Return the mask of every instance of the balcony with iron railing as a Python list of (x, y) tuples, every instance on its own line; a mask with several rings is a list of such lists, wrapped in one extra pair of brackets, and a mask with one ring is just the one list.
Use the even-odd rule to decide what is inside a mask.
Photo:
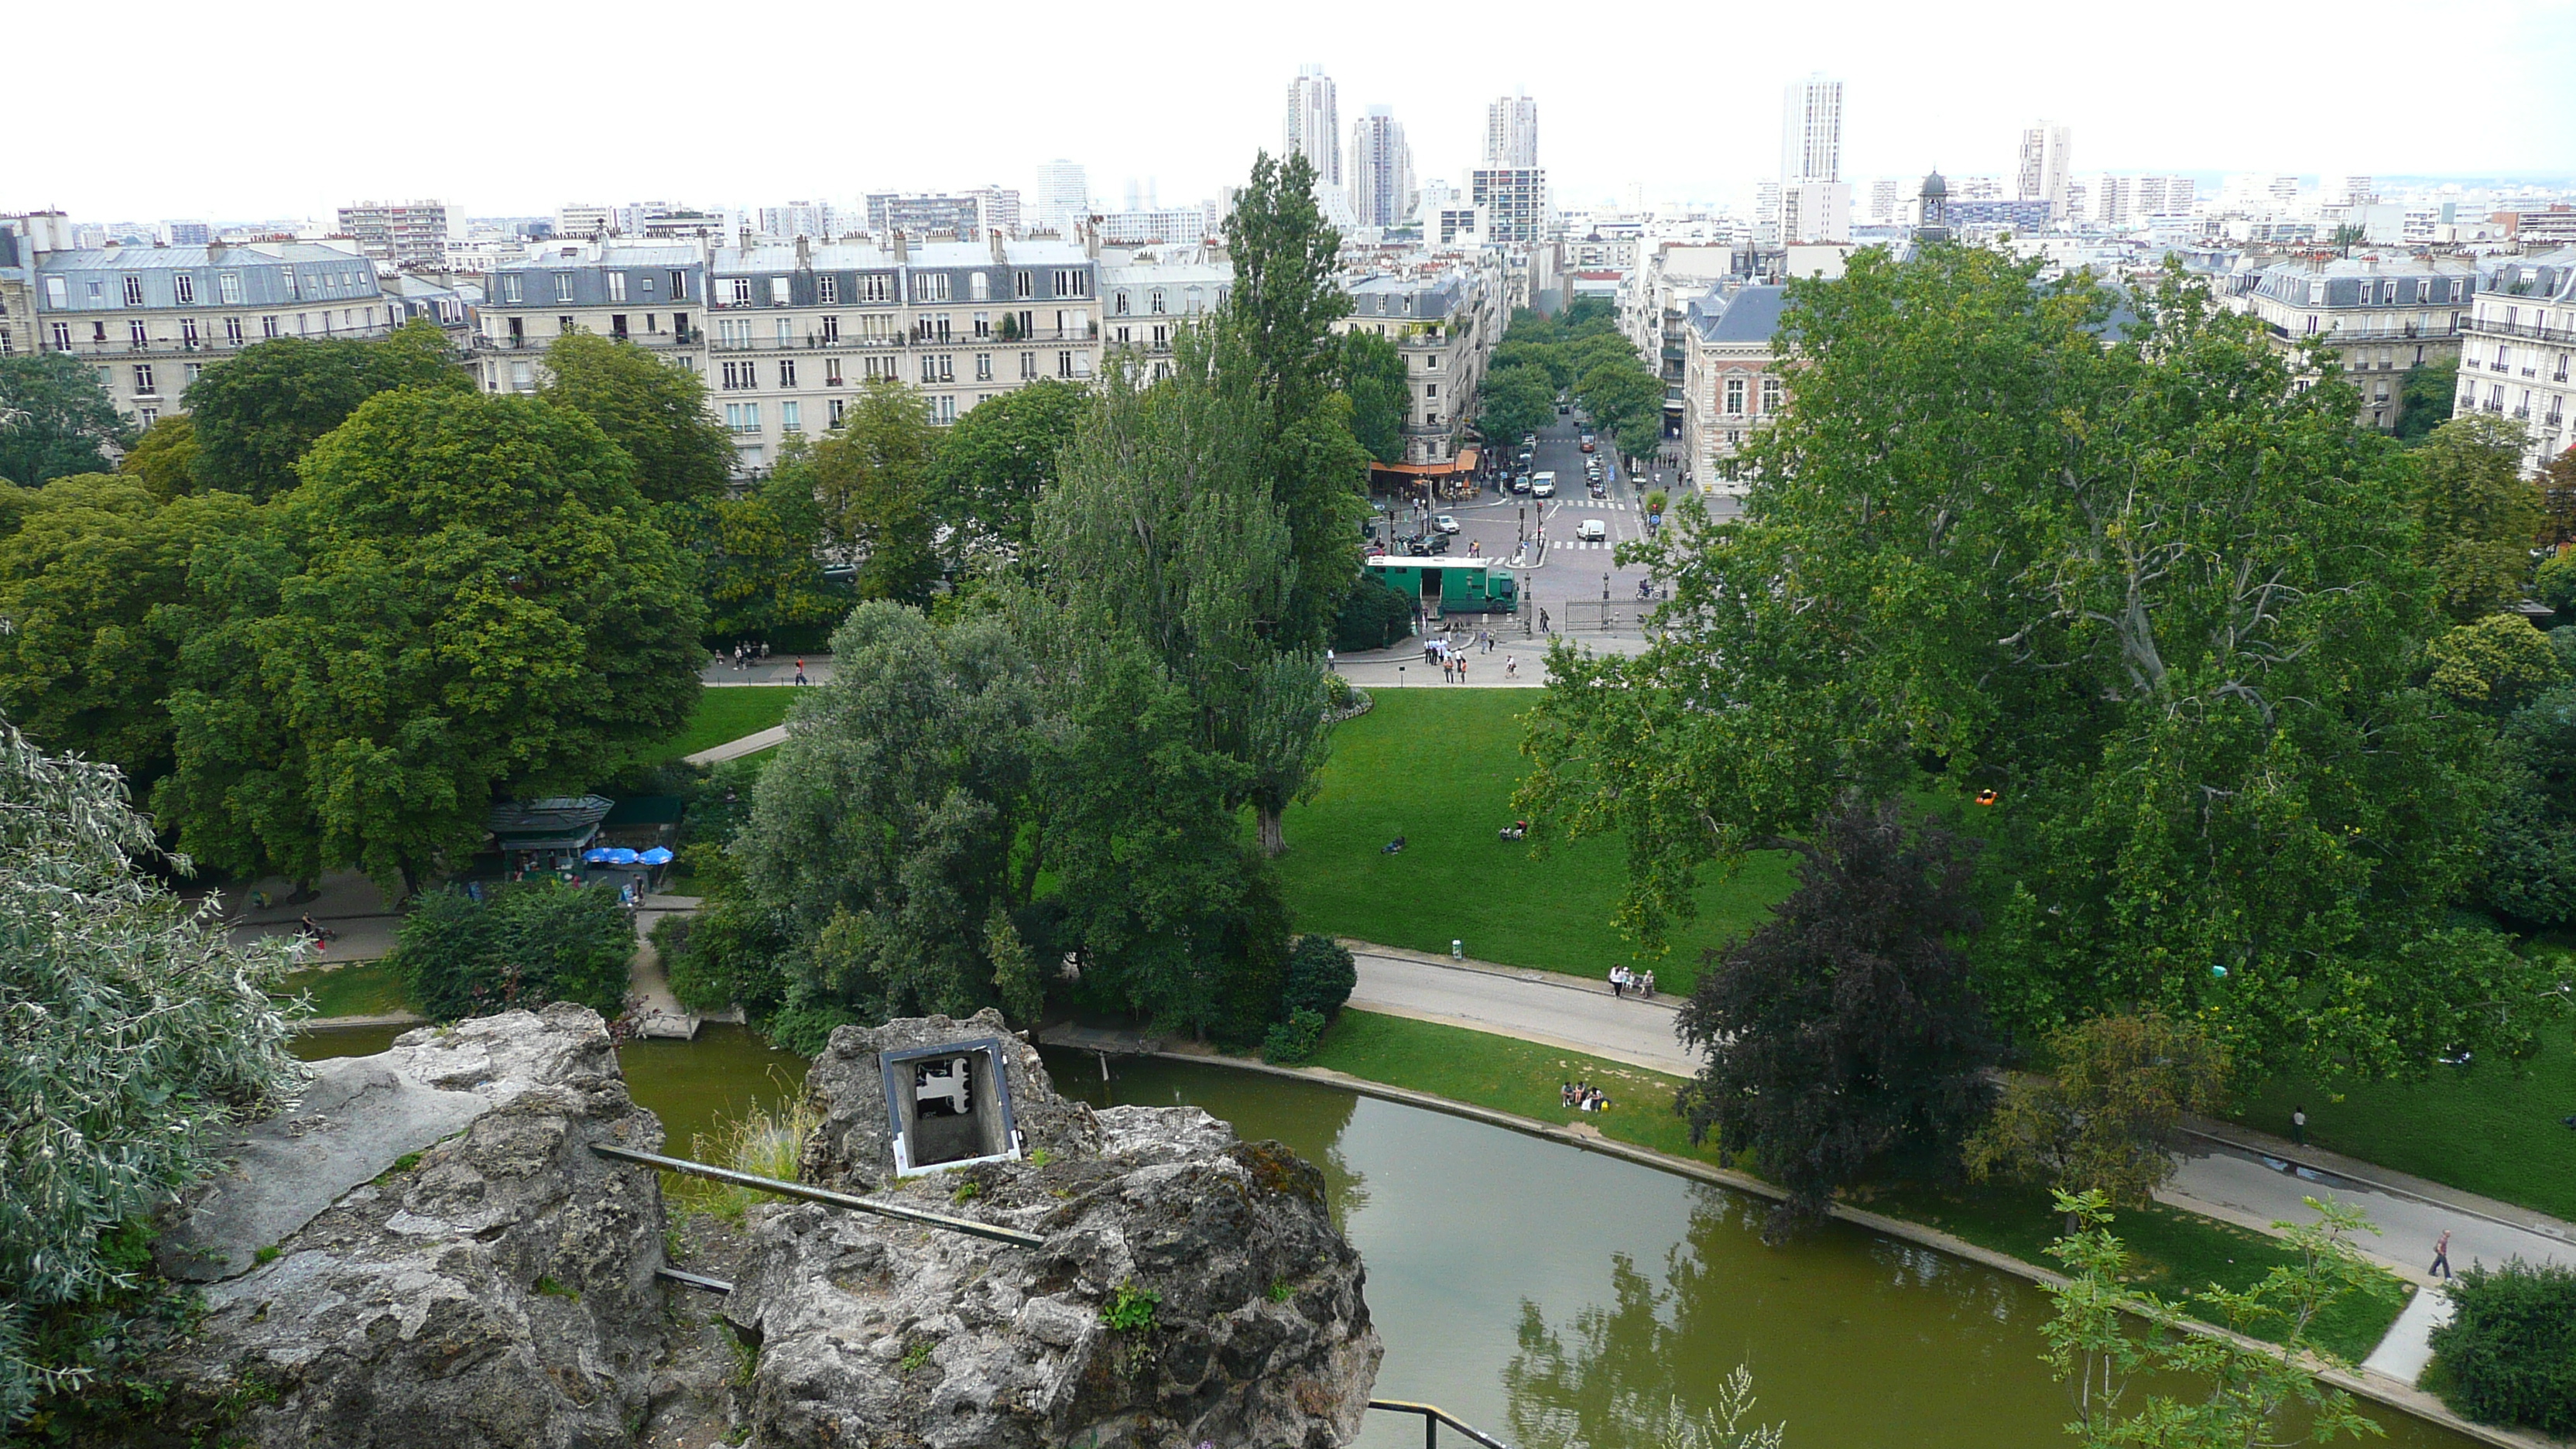
[(2491, 317), (2470, 319), (2464, 326), (2463, 331), (2477, 336), (2512, 337), (2543, 341), (2576, 344), (2576, 328), (2556, 327), (2520, 321), (2510, 322)]

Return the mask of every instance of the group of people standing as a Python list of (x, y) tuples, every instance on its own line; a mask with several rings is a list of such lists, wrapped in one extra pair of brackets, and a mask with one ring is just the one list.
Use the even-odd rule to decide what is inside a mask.
[(1616, 996), (1624, 998), (1633, 992), (1639, 999), (1652, 999), (1656, 987), (1653, 971), (1635, 972), (1624, 964), (1613, 967), (1607, 976)]

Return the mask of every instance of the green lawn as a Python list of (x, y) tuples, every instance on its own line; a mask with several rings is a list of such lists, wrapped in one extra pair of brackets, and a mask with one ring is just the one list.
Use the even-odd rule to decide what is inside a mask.
[[(1679, 1078), (1518, 1040), (1402, 1018), (1346, 1009), (1328, 1032), (1312, 1063), (1358, 1077), (1549, 1122), (1583, 1122), (1617, 1140), (1680, 1157), (1717, 1163), (1716, 1152), (1690, 1146), (1686, 1126), (1671, 1109)], [(2215, 1281), (2241, 1290), (2292, 1256), (2269, 1237), (2156, 1204), (2120, 1214), (2113, 1225), (2136, 1258), (2132, 1282), (2172, 1299)], [(1941, 1229), (1974, 1244), (2052, 1268), (2046, 1249), (2062, 1230), (2043, 1190), (1992, 1185), (1952, 1193), (1920, 1188), (1883, 1190), (1857, 1198), (1858, 1206)], [(2405, 1303), (2405, 1288), (2385, 1274), (2372, 1295), (2346, 1298), (2321, 1319), (2318, 1337), (2326, 1347), (2357, 1360), (2374, 1348)], [(1587, 1115), (1560, 1106), (1559, 1083), (1585, 1079), (1611, 1094), (1612, 1111)]]
[(312, 967), (289, 974), (277, 994), (286, 998), (310, 992), (318, 1018), (379, 1015), (414, 1010), (399, 976), (388, 962), (362, 962), (333, 968)]
[[(1515, 817), (1509, 800), (1525, 771), (1516, 716), (1535, 696), (1517, 690), (1377, 688), (1372, 712), (1336, 727), (1319, 797), (1286, 813), (1282, 877), (1298, 928), (1443, 953), (1456, 938), (1478, 959), (1585, 975), (1602, 975), (1634, 950), (1611, 922), (1625, 880), (1624, 845), (1611, 837), (1558, 844), (1539, 860), (1528, 843), (1502, 843), (1496, 832)], [(1701, 952), (1761, 922), (1791, 886), (1785, 856), (1755, 856), (1734, 880), (1703, 885), (1698, 920), (1673, 930), (1670, 953), (1652, 963), (1662, 989), (1687, 992), (1696, 979)], [(1401, 854), (1383, 855), (1380, 848), (1399, 833), (1409, 842)]]
[(690, 720), (678, 734), (654, 750), (651, 763), (681, 759), (685, 756), (780, 725), (797, 693), (792, 687), (738, 687), (703, 688)]
[(2576, 1221), (2576, 1134), (2561, 1119), (2576, 1113), (2576, 1060), (2563, 1022), (2550, 1032), (2540, 1055), (2519, 1069), (2509, 1062), (2478, 1060), (2466, 1069), (2436, 1066), (2430, 1079), (2415, 1083), (2327, 1083), (2299, 1074), (2282, 1075), (2248, 1093), (2232, 1120), (2286, 1138), (2292, 1109), (2306, 1107), (2309, 1140), (2323, 1148)]

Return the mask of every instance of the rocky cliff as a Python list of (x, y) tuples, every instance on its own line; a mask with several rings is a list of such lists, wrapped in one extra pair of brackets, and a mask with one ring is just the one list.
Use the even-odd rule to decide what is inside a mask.
[[(457, 1449), (664, 1445), (1339, 1445), (1355, 1432), (1380, 1358), (1355, 1253), (1329, 1222), (1318, 1172), (1273, 1143), (1246, 1144), (1196, 1108), (1091, 1110), (1054, 1094), (1036, 1055), (990, 1015), (839, 1032), (808, 1080), (825, 1126), (808, 1141), (807, 1181), (1038, 1234), (1042, 1246), (1016, 1246), (798, 1202), (755, 1207), (738, 1226), (701, 1219), (685, 1226), (736, 1285), (721, 1297), (661, 1282), (667, 1223), (656, 1173), (596, 1157), (593, 1142), (659, 1150), (660, 1125), (629, 1099), (605, 1028), (589, 1011), (560, 1006), (405, 1034), (387, 1054), (327, 1064), (296, 1106), (235, 1144), (240, 1167), (175, 1208), (162, 1240), (165, 1272), (206, 1284), (203, 1323), (154, 1366), (173, 1388), (172, 1431), (278, 1449), (344, 1445)], [(896, 1180), (879, 1053), (970, 1038), (998, 1042), (1024, 1154)]]

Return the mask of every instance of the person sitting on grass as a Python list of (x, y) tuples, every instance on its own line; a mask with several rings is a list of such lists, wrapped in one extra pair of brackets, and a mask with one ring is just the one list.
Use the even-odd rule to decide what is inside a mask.
[(1401, 833), (1382, 848), (1382, 854), (1393, 854), (1402, 852), (1406, 844), (1406, 838)]

